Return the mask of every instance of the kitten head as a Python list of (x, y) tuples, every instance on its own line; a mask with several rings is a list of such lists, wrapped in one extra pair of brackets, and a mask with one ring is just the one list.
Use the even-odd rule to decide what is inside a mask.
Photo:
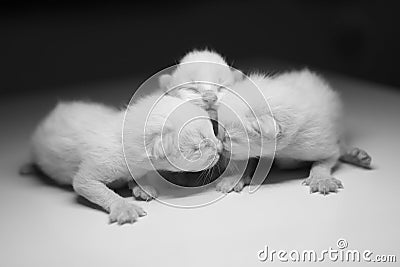
[(210, 120), (202, 119), (194, 120), (188, 123), (181, 131), (179, 137), (179, 150), (180, 154), (176, 159), (176, 161), (180, 167), (181, 165), (183, 170), (192, 172), (204, 170), (214, 166), (218, 161), (223, 147), (222, 143), (214, 134)]
[(226, 90), (225, 86), (228, 86), (232, 84), (237, 80), (241, 79), (242, 73), (232, 69), (218, 53), (207, 50), (196, 50), (187, 54), (180, 62), (177, 68), (172, 75), (166, 74), (160, 76), (159, 81), (160, 87), (167, 91), (171, 95), (178, 97), (184, 100), (188, 100), (205, 109), (216, 109), (222, 96)]
[[(219, 159), (220, 154), (222, 151), (222, 143), (214, 134), (211, 122), (206, 112), (200, 108), (188, 102), (180, 100), (181, 104), (171, 113), (166, 112), (164, 118), (154, 119), (150, 117), (146, 127), (146, 148), (151, 160), (160, 168), (171, 171), (180, 172), (184, 171), (195, 172), (203, 170), (214, 166)], [(170, 106), (175, 106), (171, 102)], [(166, 97), (173, 99), (173, 97)]]

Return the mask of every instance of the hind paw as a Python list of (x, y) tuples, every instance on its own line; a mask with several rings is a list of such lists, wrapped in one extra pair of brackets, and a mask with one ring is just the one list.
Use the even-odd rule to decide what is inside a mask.
[(371, 168), (371, 156), (365, 151), (359, 148), (354, 148), (352, 149), (341, 156), (341, 160), (352, 164), (366, 168)]
[(357, 148), (353, 148), (349, 153), (360, 166), (367, 167), (367, 168), (370, 167), (371, 161), (372, 160), (370, 155), (365, 151), (361, 149)]

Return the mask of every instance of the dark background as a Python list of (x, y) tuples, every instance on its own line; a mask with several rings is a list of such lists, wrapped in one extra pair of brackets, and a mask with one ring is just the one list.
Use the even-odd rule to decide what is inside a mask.
[(193, 48), (209, 47), (223, 54), (233, 66), (247, 70), (262, 68), (272, 62), (289, 62), (296, 66), (306, 66), (340, 73), (400, 87), (400, 57), (399, 4), (395, 1), (373, 1), (341, 0), (329, 1), (314, 0), (300, 1), (291, 0), (271, 1), (151, 1), (125, 3), (116, 1), (91, 3), (86, 1), (75, 2), (41, 1), (33, 3), (8, 1), (0, 3), (0, 33), (1, 69), (0, 90), (50, 88), (83, 82), (116, 79), (133, 76), (148, 77), (158, 71), (175, 63), (185, 53)]

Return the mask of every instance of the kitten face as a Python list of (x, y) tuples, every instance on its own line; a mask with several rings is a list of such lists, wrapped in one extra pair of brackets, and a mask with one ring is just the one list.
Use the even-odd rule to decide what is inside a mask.
[[(205, 111), (194, 105), (188, 103), (184, 105), (188, 108), (169, 117), (165, 125), (162, 129), (158, 126), (150, 126), (146, 132), (146, 149), (150, 159), (156, 167), (156, 168), (176, 172), (182, 172), (184, 171), (195, 172), (210, 168), (215, 165), (218, 160), (223, 147), (221, 142), (214, 134), (211, 121), (209, 120)], [(194, 109), (201, 115), (200, 119), (195, 116), (191, 117), (190, 111)], [(186, 116), (190, 116), (189, 120)]]
[(186, 171), (199, 171), (213, 167), (218, 162), (222, 148), (222, 142), (218, 139), (214, 135), (211, 123), (206, 122), (204, 121), (193, 121), (187, 124), (185, 128), (188, 128), (182, 130), (179, 137), (179, 157), (176, 158), (176, 162)]
[(175, 72), (168, 78), (164, 76), (164, 81), (160, 80), (160, 85), (168, 90), (169, 94), (191, 102), (201, 107), (206, 110), (211, 109), (217, 109), (217, 108), (222, 97), (227, 89), (225, 88), (235, 82), (236, 75), (234, 71), (227, 65), (208, 62), (193, 62), (189, 63), (181, 64)]
[(216, 138), (213, 132), (212, 126), (210, 121), (206, 119), (200, 119), (188, 122), (182, 129), (176, 129), (172, 132), (163, 134), (161, 142), (157, 141), (153, 141), (153, 145), (152, 154), (154, 159), (164, 161), (163, 165), (165, 170), (177, 172), (189, 171), (190, 172), (195, 172), (210, 168), (216, 164), (222, 151), (222, 142)]

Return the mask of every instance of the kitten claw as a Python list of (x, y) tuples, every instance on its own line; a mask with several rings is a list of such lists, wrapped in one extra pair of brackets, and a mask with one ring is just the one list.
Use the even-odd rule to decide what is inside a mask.
[(318, 192), (324, 195), (327, 195), (332, 192), (337, 193), (338, 189), (342, 189), (343, 187), (341, 181), (333, 177), (325, 178), (316, 178), (310, 177), (303, 181), (304, 186), (305, 185), (309, 185), (310, 189), (310, 193), (313, 193)]
[(304, 179), (301, 184), (305, 186), (309, 186), (311, 181), (311, 178), (309, 177), (305, 179)]

